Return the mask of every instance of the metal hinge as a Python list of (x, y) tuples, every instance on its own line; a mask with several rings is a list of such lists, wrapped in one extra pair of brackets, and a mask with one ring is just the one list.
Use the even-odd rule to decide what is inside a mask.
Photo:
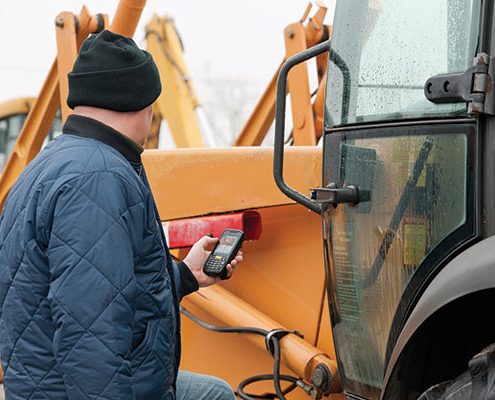
[(471, 115), (477, 115), (482, 114), (495, 115), (495, 102), (493, 90), (493, 78), (495, 74), (495, 66), (492, 57), (485, 53), (478, 53), (474, 59), (473, 66), (461, 73), (440, 74), (429, 78), (424, 86), (424, 92), (427, 99), (434, 103), (457, 103), (466, 102), (468, 106), (468, 113)]

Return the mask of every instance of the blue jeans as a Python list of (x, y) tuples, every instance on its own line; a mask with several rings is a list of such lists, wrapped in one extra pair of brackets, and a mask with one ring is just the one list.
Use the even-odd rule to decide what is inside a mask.
[(178, 374), (176, 386), (176, 400), (235, 400), (236, 397), (230, 386), (225, 381), (215, 377), (180, 370)]

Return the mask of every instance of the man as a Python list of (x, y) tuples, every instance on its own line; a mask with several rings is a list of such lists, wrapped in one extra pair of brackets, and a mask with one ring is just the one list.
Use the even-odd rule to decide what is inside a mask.
[[(108, 31), (104, 31), (85, 40), (69, 78), (68, 104), (74, 111), (65, 124), (62, 135), (48, 145), (23, 172), (11, 191), (4, 207), (0, 228), (0, 346), (7, 400), (66, 400), (107, 399), (112, 400), (231, 399), (235, 396), (226, 383), (215, 378), (186, 373), (177, 375), (180, 357), (179, 302), (183, 296), (217, 281), (201, 272), (203, 265), (216, 239), (205, 237), (195, 244), (183, 263), (173, 263), (166, 244), (157, 210), (140, 157), (151, 124), (152, 104), (161, 92), (159, 74), (150, 54), (139, 49), (132, 40)], [(230, 275), (242, 258), (242, 253), (227, 267)]]

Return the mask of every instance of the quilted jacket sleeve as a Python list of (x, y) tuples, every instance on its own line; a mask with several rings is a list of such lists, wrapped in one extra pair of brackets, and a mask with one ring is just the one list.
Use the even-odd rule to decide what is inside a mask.
[(178, 296), (179, 301), (181, 301), (183, 297), (198, 290), (199, 286), (197, 281), (195, 277), (186, 264), (182, 261), (176, 262), (177, 261), (172, 261), (174, 272), (174, 280), (175, 286)]
[(130, 357), (137, 288), (134, 272), (134, 257), (139, 247), (139, 238), (143, 238), (144, 207), (137, 193), (123, 178), (110, 172), (98, 172), (73, 179), (62, 187), (52, 209), (48, 250), (48, 259), (51, 285), (49, 296), (53, 319), (57, 328), (53, 340), (54, 353), (63, 376), (69, 400), (104, 399), (134, 400), (135, 396), (131, 381)]

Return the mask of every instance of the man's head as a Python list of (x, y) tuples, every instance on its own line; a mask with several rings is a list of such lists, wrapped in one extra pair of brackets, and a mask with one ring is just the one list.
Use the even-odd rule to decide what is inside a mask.
[[(76, 113), (99, 119), (108, 124), (113, 120), (117, 123), (109, 124), (139, 142), (139, 137), (148, 133), (151, 122), (151, 104), (158, 98), (162, 89), (158, 70), (150, 54), (139, 48), (132, 39), (105, 30), (98, 34), (91, 35), (83, 44), (72, 71), (68, 74), (69, 84), (69, 92), (67, 103)], [(141, 132), (133, 131), (138, 128)]]

